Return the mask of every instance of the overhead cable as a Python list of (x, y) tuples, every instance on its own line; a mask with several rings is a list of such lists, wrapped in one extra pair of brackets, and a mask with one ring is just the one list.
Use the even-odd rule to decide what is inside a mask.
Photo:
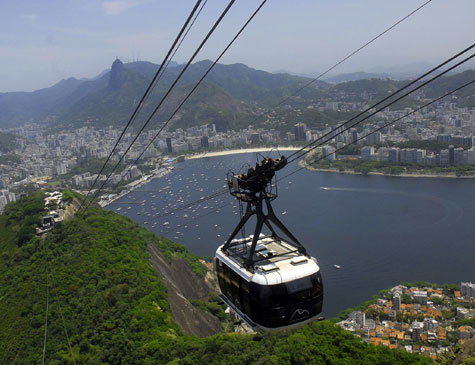
[[(420, 6), (404, 17), (367, 42), (362, 46), (345, 57), (334, 65), (318, 76), (297, 90), (280, 102), (275, 105), (274, 108), (279, 106), (291, 97), (294, 96), (307, 87), (347, 60), (369, 45), (388, 32), (421, 9), (433, 0), (428, 0)], [(130, 168), (136, 164), (156, 138), (164, 127), (163, 126), (156, 135), (146, 147), (137, 159), (135, 160)], [(195, 89), (196, 89), (197, 85), (188, 95), (179, 107), (175, 111), (170, 118), (166, 121), (164, 126), (169, 122)], [(245, 25), (240, 31), (239, 33), (246, 27), (249, 22), (256, 14), (264, 4), (267, 1), (263, 1), (259, 7)], [(214, 62), (217, 63), (227, 49), (218, 57), (219, 58)], [(205, 77), (214, 66), (213, 64), (202, 79)], [(232, 43), (235, 39), (226, 47), (229, 48)], [(201, 79), (198, 84), (202, 81)]]
[[(399, 97), (388, 104), (378, 109), (361, 120), (356, 122), (342, 131), (341, 131), (335, 135), (338, 135), (360, 123), (389, 106), (437, 79), (473, 58), (475, 54), (472, 55), (459, 62), (451, 67), (423, 83), (412, 90)], [(189, 203), (174, 209), (171, 211), (159, 216), (159, 218), (187, 208), (226, 193), (227, 189), (218, 191), (191, 203)], [(289, 163), (294, 161), (302, 157), (309, 152), (333, 139), (336, 136), (331, 132), (326, 134), (325, 136), (332, 134), (331, 138), (327, 139), (315, 146), (310, 146), (321, 140), (314, 141), (306, 146), (305, 146), (296, 152), (306, 151), (299, 156), (289, 160)], [(459, 56), (471, 49), (475, 46), (474, 44), (448, 60), (453, 60), (454, 58)], [(428, 73), (433, 72), (450, 61), (445, 61), (433, 69)], [(447, 94), (448, 95), (459, 90), (459, 88)], [(399, 93), (398, 89), (394, 94)], [(460, 88), (468, 86), (469, 85), (465, 85)], [(437, 100), (427, 104), (429, 105)], [(375, 106), (380, 104), (379, 101)], [(438, 99), (445, 97), (445, 95)], [(296, 154), (294, 152), (291, 156)], [(429, 74), (427, 73), (423, 75)]]
[(220, 23), (231, 7), (234, 4), (235, 0), (231, 0), (227, 6), (213, 26), (194, 53), (175, 80), (147, 120), (136, 135), (128, 147), (122, 155), (110, 173), (97, 191), (95, 192), (93, 197), (89, 203), (86, 208), (88, 208), (108, 181), (116, 169), (122, 161), (126, 155), (132, 147), (142, 132), (144, 130), (163, 103), (167, 98), (190, 65), (204, 45)]
[(362, 50), (382, 36), (391, 30), (414, 14), (432, 1), (433, 0), (428, 0), (417, 8), (401, 19), (379, 34), (351, 53), (323, 72), (315, 78), (310, 81), (295, 91), (290, 95), (283, 100), (276, 104), (274, 107), (275, 108), (281, 105), (286, 101), (292, 97), (300, 93), (304, 89), (323, 77), (324, 76), (344, 62)]
[[(118, 146), (120, 142), (123, 137), (139, 111), (143, 106), (148, 97), (158, 81), (157, 78), (161, 77), (163, 69), (167, 67), (170, 60), (168, 59), (170, 55), (175, 49), (175, 53), (181, 44), (175, 48), (187, 26), (192, 18), (202, 0), (197, 0), (196, 3), (182, 27), (180, 31), (159, 67), (138, 104), (129, 119), (116, 142), (112, 150), (106, 160), (89, 190), (83, 200), (79, 209), (80, 210), (83, 206), (86, 200), (105, 168)], [(182, 40), (186, 37), (187, 32)], [(200, 13), (202, 9), (201, 7)]]
[[(384, 125), (356, 139), (358, 141), (368, 137), (368, 136), (385, 128), (419, 111), (452, 94), (470, 85), (475, 83), (475, 79), (460, 86), (429, 102), (406, 114), (396, 119), (384, 124)], [(321, 160), (336, 153), (352, 144), (353, 142), (347, 144), (324, 156), (323, 155), (319, 158), (314, 161), (317, 161)], [(301, 170), (307, 167), (302, 165), (301, 167), (286, 175), (277, 180), (280, 181), (287, 178)]]
[[(292, 97), (300, 93), (301, 91), (320, 79), (334, 69), (355, 55), (378, 39), (417, 12), (433, 0), (428, 0), (417, 8), (377, 35), (354, 51), (349, 54), (322, 73), (299, 88), (274, 105), (271, 109), (275, 109), (281, 105)], [(206, 156), (205, 152), (202, 156)]]
[[(145, 152), (151, 144), (156, 139), (158, 135), (188, 99), (201, 83), (211, 70), (215, 66), (219, 60), (235, 41), (250, 22), (257, 14), (268, 0), (263, 0), (259, 6), (242, 27), (239, 31), (228, 44), (223, 51), (208, 69), (204, 75), (187, 95), (182, 102), (174, 112), (173, 114), (165, 123), (160, 129), (158, 133), (154, 136), (152, 140), (145, 148), (141, 153), (139, 158), (134, 161), (130, 168), (136, 164), (139, 159)], [(222, 16), (218, 21), (224, 17), (226, 11), (227, 11), (234, 1), (231, 1)], [(192, 61), (201, 48), (204, 43), (199, 48), (191, 58), (189, 64)], [(152, 114), (147, 122), (142, 129), (142, 130), (158, 109), (160, 105), (160, 103)], [(110, 175), (103, 184), (99, 190), (104, 186), (110, 176)], [(216, 28), (217, 24), (216, 23), (210, 33)], [(210, 34), (209, 33), (203, 42), (206, 41)], [(94, 199), (87, 205), (89, 206)], [(135, 138), (131, 145), (135, 142)], [(125, 153), (129, 152), (127, 150)]]
[[(330, 136), (331, 138), (327, 139), (324, 143), (329, 140), (353, 127), (384, 109), (416, 91), (466, 62), (474, 57), (475, 54), (474, 54), (452, 66), (446, 70), (419, 85), (413, 89), (398, 97), (389, 103), (379, 108), (375, 111), (370, 113), (362, 119), (345, 128), (337, 134), (334, 134), (334, 131), (330, 131), (315, 141), (309, 143), (300, 149), (294, 152), (288, 157), (290, 162), (301, 157), (313, 149), (313, 147), (309, 149), (309, 147), (315, 144), (324, 138)], [(475, 43), (457, 54), (417, 78), (383, 99), (367, 108), (341, 125), (345, 125), (353, 121), (359, 117), (385, 102), (409, 87), (412, 86), (448, 63), (459, 57), (470, 50), (475, 47)], [(300, 156), (294, 157), (291, 161), (290, 158), (301, 153), (302, 153)]]

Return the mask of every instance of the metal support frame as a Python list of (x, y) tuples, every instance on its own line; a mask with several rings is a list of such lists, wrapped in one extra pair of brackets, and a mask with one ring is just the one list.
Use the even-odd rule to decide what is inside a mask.
[[(268, 227), (271, 232), (271, 235), (274, 239), (281, 240), (275, 231), (272, 225), (273, 224), (283, 232), (288, 238), (291, 245), (297, 248), (300, 253), (306, 255), (306, 250), (297, 239), (284, 225), (276, 216), (271, 205), (271, 200), (268, 194), (264, 192), (261, 192), (251, 197), (248, 193), (246, 201), (247, 203), (246, 212), (224, 245), (222, 249), (224, 251), (233, 246), (231, 243), (232, 241), (251, 216), (256, 215), (257, 219), (256, 225), (254, 231), (252, 243), (244, 263), (247, 268), (251, 268), (255, 262), (253, 258), (258, 240), (264, 224)], [(263, 201), (265, 201), (267, 210), (267, 214), (264, 214), (263, 207)]]
[[(288, 243), (295, 247), (302, 254), (307, 255), (306, 250), (293, 235), (276, 216), (273, 210), (271, 203), (277, 196), (277, 187), (275, 179), (275, 172), (283, 168), (287, 164), (287, 160), (283, 155), (275, 160), (271, 158), (265, 158), (253, 168), (249, 168), (247, 173), (238, 175), (232, 173), (228, 173), (228, 185), (231, 194), (241, 202), (247, 202), (246, 210), (240, 221), (222, 248), (223, 253), (232, 247), (241, 243), (231, 243), (238, 233), (245, 225), (251, 216), (256, 215), (257, 220), (250, 249), (248, 253), (243, 255), (244, 261), (244, 265), (249, 269), (253, 270), (253, 264), (258, 260), (254, 260), (255, 249), (264, 224), (268, 227), (271, 232), (271, 237), (277, 240), (281, 241), (272, 224), (281, 230), (289, 239)], [(267, 215), (263, 210), (263, 200), (267, 209)]]

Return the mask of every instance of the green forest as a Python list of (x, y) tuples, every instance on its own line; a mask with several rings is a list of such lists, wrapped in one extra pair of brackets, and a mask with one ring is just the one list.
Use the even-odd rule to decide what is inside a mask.
[(16, 140), (19, 138), (16, 135), (9, 133), (0, 132), (0, 152), (7, 153), (11, 151), (15, 148)]
[(129, 219), (99, 208), (93, 208), (56, 226), (54, 230), (39, 238), (31, 233), (43, 212), (43, 193), (35, 193), (7, 206), (6, 212), (0, 218), (0, 358), (3, 363), (32, 364), (42, 362), (44, 345), (45, 362), (49, 364), (120, 364), (197, 364), (302, 364), (315, 363), (366, 364), (385, 363), (431, 363), (429, 359), (405, 352), (369, 345), (328, 321), (311, 324), (293, 332), (262, 335), (243, 335), (232, 333), (224, 333), (204, 338), (185, 335), (174, 320), (167, 299), (167, 289), (150, 262), (146, 244), (155, 244), (169, 261), (179, 258), (187, 260), (196, 274), (203, 277), (207, 269), (183, 246), (158, 237)]

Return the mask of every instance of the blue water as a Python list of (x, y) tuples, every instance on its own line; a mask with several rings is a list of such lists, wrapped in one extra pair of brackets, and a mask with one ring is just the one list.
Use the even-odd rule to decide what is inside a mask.
[[(394, 178), (381, 176), (364, 176), (303, 170), (278, 183), (279, 197), (274, 202), (274, 210), (289, 229), (318, 261), (321, 267), (325, 290), (324, 315), (330, 318), (346, 308), (356, 306), (381, 290), (405, 281), (425, 281), (441, 283), (458, 283), (462, 281), (475, 281), (475, 179)], [(257, 162), (254, 153), (191, 160), (177, 164), (175, 170), (164, 178), (157, 179), (129, 194), (107, 208), (129, 217), (157, 233), (185, 245), (196, 255), (213, 256), (217, 246), (223, 243), (239, 220), (237, 201), (228, 194), (161, 218), (157, 215), (223, 189), (227, 172), (232, 168), (236, 173), (241, 167)], [(283, 176), (299, 167), (292, 163), (277, 174)], [(245, 234), (249, 234), (254, 228), (250, 225)], [(333, 268), (334, 263), (340, 265), (340, 270)]]

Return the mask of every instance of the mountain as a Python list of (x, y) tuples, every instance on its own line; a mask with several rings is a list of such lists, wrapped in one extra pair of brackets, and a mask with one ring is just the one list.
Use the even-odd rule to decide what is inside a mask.
[[(37, 122), (46, 120), (53, 121), (53, 125), (64, 127), (91, 124), (102, 126), (112, 124), (123, 125), (134, 109), (159, 66), (145, 61), (124, 64), (116, 59), (111, 70), (94, 79), (84, 80), (68, 79), (48, 88), (29, 93), (0, 93), (0, 127), (6, 128), (30, 121)], [(199, 115), (213, 115), (219, 112), (230, 115), (242, 114), (248, 116), (252, 105), (267, 105), (275, 102), (308, 81), (304, 78), (283, 74), (276, 75), (250, 68), (242, 64), (227, 65), (217, 64), (211, 72), (197, 91), (207, 95), (209, 99), (199, 99), (192, 97), (185, 105), (184, 114), (194, 114), (201, 124), (215, 122), (200, 119)], [(165, 103), (157, 121), (164, 121), (181, 101), (183, 97), (201, 77), (211, 64), (208, 59), (191, 65)], [(185, 66), (171, 63), (145, 105), (143, 114), (148, 115), (158, 103), (168, 88)], [(123, 80), (118, 84), (111, 83), (111, 75), (115, 81), (119, 76)], [(197, 104), (203, 107), (196, 111)], [(203, 110), (205, 106), (213, 110)]]
[[(428, 85), (428, 86), (424, 92), (425, 96), (429, 98), (434, 98), (444, 94), (448, 91), (456, 88), (472, 80), (475, 80), (475, 70), (466, 70), (466, 71), (438, 79)], [(475, 106), (475, 82), (460, 91), (457, 95), (468, 98), (467, 102), (472, 106)]]
[[(123, 64), (118, 58), (109, 71), (89, 80), (66, 79), (51, 87), (33, 92), (0, 93), (0, 128), (8, 128), (28, 122), (47, 123), (49, 127), (66, 129), (90, 125), (101, 127), (110, 125), (123, 126), (133, 112), (158, 68), (154, 63), (142, 61)], [(254, 114), (258, 109), (271, 107), (308, 83), (312, 79), (286, 74), (274, 74), (254, 69), (242, 64), (217, 64), (173, 119), (170, 127), (175, 128), (214, 123), (221, 130), (246, 128), (251, 120), (257, 127), (262, 121)], [(336, 86), (319, 80), (300, 91), (298, 97), (287, 100), (288, 105), (304, 109), (311, 103), (330, 101), (362, 102), (375, 101), (402, 86), (407, 82), (388, 79), (386, 74), (355, 73), (338, 76), (332, 79)], [(170, 118), (173, 112), (211, 64), (210, 59), (191, 64), (151, 122), (150, 128), (154, 128)], [(170, 64), (147, 100), (133, 127), (138, 129), (159, 103), (170, 86), (183, 69), (184, 65)], [(450, 86), (471, 76), (470, 70), (459, 74), (447, 76), (426, 88), (428, 95), (437, 95), (434, 90), (447, 92)], [(319, 122), (331, 123), (346, 117), (325, 111), (317, 115), (307, 115), (311, 120), (314, 116)], [(462, 105), (470, 106), (475, 102), (471, 96), (473, 93), (471, 88), (458, 94), (464, 97)], [(419, 104), (414, 98), (399, 102), (398, 107), (411, 106)], [(292, 120), (297, 120), (302, 113), (287, 115)], [(285, 109), (277, 112), (289, 114)], [(354, 81), (339, 82), (353, 78)]]
[(324, 79), (327, 83), (335, 84), (344, 82), (361, 80), (368, 79), (394, 79), (391, 75), (387, 73), (377, 73), (357, 72), (347, 73), (328, 77)]
[(41, 238), (34, 236), (34, 228), (44, 211), (44, 193), (36, 193), (8, 205), (4, 214), (0, 216), (0, 357), (3, 363), (31, 364), (42, 362), (44, 345), (45, 362), (51, 364), (75, 363), (82, 364), (224, 364), (386, 363), (429, 364), (430, 359), (406, 352), (370, 345), (330, 322), (325, 321), (308, 325), (296, 331), (262, 335), (243, 335), (226, 331), (222, 325), (230, 326), (222, 304), (217, 303), (209, 284), (215, 280), (206, 268), (183, 246), (157, 236), (123, 216), (97, 208), (90, 208), (81, 215), (73, 216), (81, 198), (67, 191), (62, 198), (71, 202), (66, 209), (66, 220)]
[(414, 62), (406, 64), (389, 66), (375, 66), (365, 71), (371, 73), (383, 73), (392, 75), (392, 78), (397, 80), (410, 79), (414, 78), (422, 74), (428, 70), (434, 67), (434, 65), (429, 63), (421, 62)]
[(63, 80), (51, 87), (31, 92), (18, 92), (0, 93), (0, 128), (10, 128), (29, 121), (38, 121), (46, 118), (51, 111), (56, 109), (61, 105), (61, 101), (68, 95), (75, 91), (82, 81), (72, 78)]

